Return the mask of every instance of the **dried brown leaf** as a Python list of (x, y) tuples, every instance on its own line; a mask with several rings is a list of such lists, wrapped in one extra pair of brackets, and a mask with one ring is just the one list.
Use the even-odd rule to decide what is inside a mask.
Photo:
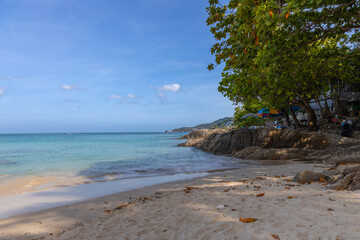
[(251, 223), (257, 221), (257, 219), (255, 218), (241, 218), (238, 220), (244, 223)]
[(276, 240), (280, 240), (280, 237), (278, 235), (274, 234), (270, 235)]
[(262, 197), (266, 194), (264, 193), (260, 193), (255, 196), (257, 197)]

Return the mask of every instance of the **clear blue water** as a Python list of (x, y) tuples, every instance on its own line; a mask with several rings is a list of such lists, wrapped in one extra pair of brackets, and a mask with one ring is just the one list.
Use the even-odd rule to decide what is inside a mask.
[(209, 154), (193, 148), (178, 147), (176, 145), (186, 140), (176, 139), (185, 133), (86, 133), (82, 134), (7, 134), (0, 135), (0, 180), (17, 177), (33, 175), (46, 175), (65, 174), (71, 176), (81, 176), (99, 181), (110, 175), (115, 179), (138, 177), (170, 175), (168, 174), (202, 172), (217, 169), (237, 168), (241, 166), (236, 159)]

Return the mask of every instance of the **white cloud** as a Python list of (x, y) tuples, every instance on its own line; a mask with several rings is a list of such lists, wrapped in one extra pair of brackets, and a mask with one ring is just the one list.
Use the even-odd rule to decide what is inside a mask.
[(133, 94), (129, 94), (128, 93), (127, 98), (134, 98), (137, 97)]
[(2, 97), (4, 93), (5, 89), (5, 87), (1, 87), (3, 88), (0, 88), (0, 97)]
[(64, 85), (60, 88), (65, 91), (80, 90), (87, 90), (84, 88), (82, 88), (78, 86), (74, 85)]
[(165, 85), (161, 87), (158, 88), (159, 90), (166, 91), (176, 92), (179, 91), (180, 87), (181, 86), (177, 83), (175, 83), (173, 84)]
[(107, 98), (112, 99), (120, 99), (123, 97), (118, 95), (113, 94)]

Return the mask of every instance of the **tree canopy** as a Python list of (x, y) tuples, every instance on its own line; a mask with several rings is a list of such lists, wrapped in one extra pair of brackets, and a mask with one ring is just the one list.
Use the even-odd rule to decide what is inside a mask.
[(211, 47), (211, 53), (215, 55), (215, 63), (208, 66), (210, 71), (217, 65), (223, 64), (222, 79), (218, 90), (235, 103), (250, 105), (255, 102), (265, 102), (269, 107), (282, 108), (287, 108), (291, 105), (301, 106), (307, 113), (312, 126), (316, 126), (316, 116), (309, 103), (311, 99), (317, 99), (328, 94), (331, 85), (346, 81), (359, 81), (359, 57), (360, 1), (355, 0), (234, 0), (227, 1), (209, 0), (207, 23), (217, 42)]

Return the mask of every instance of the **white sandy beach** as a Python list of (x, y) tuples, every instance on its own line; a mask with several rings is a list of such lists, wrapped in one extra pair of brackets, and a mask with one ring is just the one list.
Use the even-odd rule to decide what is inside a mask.
[[(67, 206), (55, 208), (39, 212), (26, 214), (0, 221), (0, 239), (360, 239), (360, 211), (358, 207), (360, 200), (360, 195), (359, 191), (350, 192), (329, 190), (320, 183), (307, 184), (303, 185), (288, 181), (296, 172), (306, 169), (313, 169), (320, 166), (311, 164), (293, 163), (284, 165), (272, 165), (251, 166), (238, 170), (216, 173), (200, 178), (157, 185), (90, 200)], [(256, 218), (256, 222), (248, 223), (240, 222), (239, 218)]]

